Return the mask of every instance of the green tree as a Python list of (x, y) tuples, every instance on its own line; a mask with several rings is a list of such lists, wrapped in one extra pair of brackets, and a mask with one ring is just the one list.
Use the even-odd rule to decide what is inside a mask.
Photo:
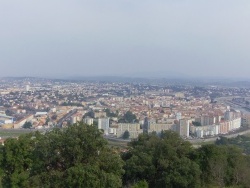
[(93, 126), (98, 127), (98, 121), (96, 120), (93, 121)]
[(11, 116), (15, 113), (14, 112), (8, 109), (5, 111), (5, 113), (7, 116)]
[(123, 158), (126, 163), (124, 167), (126, 172), (123, 179), (124, 184), (130, 184), (133, 182), (138, 182), (144, 180), (148, 181), (149, 187), (199, 187), (200, 183), (200, 173), (199, 166), (189, 158), (190, 153), (193, 150), (190, 143), (183, 140), (176, 133), (169, 131), (164, 131), (161, 135), (161, 137), (157, 136), (157, 134), (141, 134), (138, 139), (133, 141), (129, 144), (130, 148), (128, 152), (123, 154)]
[(94, 112), (92, 111), (87, 112), (86, 114), (84, 114), (83, 118), (89, 117), (94, 118)]
[(50, 118), (48, 116), (46, 119), (45, 125), (48, 125), (49, 121), (50, 123)]
[(30, 169), (32, 166), (32, 154), (34, 147), (35, 142), (32, 138), (32, 134), (28, 134), (26, 135), (21, 135), (18, 139), (10, 138), (5, 141), (5, 145), (1, 147), (1, 160), (2, 180), (2, 187), (28, 187), (29, 183), (28, 181), (30, 174)]
[(138, 122), (137, 118), (136, 120), (136, 115), (134, 115), (131, 111), (127, 111), (121, 119), (119, 119), (119, 123), (131, 123)]
[(130, 135), (129, 131), (127, 129), (124, 133), (122, 138), (125, 139), (129, 139)]
[(144, 180), (137, 182), (136, 184), (131, 187), (133, 188), (148, 188), (148, 183)]
[(215, 143), (217, 145), (228, 145), (229, 143), (228, 138), (226, 137), (221, 136), (218, 138), (217, 139)]
[(191, 123), (195, 126), (201, 126), (201, 123), (199, 122), (194, 121)]
[(105, 109), (105, 110), (107, 117), (117, 117), (117, 114), (110, 111), (110, 109)]
[(124, 115), (124, 117), (125, 121), (129, 123), (133, 123), (136, 119), (136, 117), (131, 111), (127, 111)]
[(250, 164), (248, 160), (250, 156), (242, 155), (242, 151), (241, 149), (234, 146), (230, 146), (228, 147), (227, 148), (228, 152), (227, 157), (227, 173), (225, 181), (226, 185), (230, 186), (234, 186), (234, 187), (242, 185), (242, 186), (247, 187), (250, 185), (250, 178), (249, 180), (250, 174), (249, 170)]
[(205, 145), (200, 148), (195, 152), (196, 160), (199, 165), (202, 172), (201, 178), (203, 187), (209, 187), (207, 186), (215, 187), (223, 187), (228, 186), (235, 187), (240, 186), (244, 187), (248, 187), (250, 182), (249, 178), (250, 174), (249, 171), (250, 169), (249, 156), (242, 155), (242, 150), (233, 146), (223, 146), (209, 145)]
[(52, 120), (56, 120), (57, 119), (57, 115), (55, 114), (54, 113), (51, 117)]
[(28, 129), (32, 127), (32, 123), (30, 122), (25, 122), (23, 126), (23, 128), (28, 128)]
[(54, 129), (44, 134), (37, 132), (22, 136), (18, 139), (8, 139), (5, 144), (1, 149), (1, 157), (0, 155), (1, 169), (0, 174), (2, 178), (2, 187), (114, 187), (114, 188), (123, 186), (121, 177), (124, 172), (123, 167), (123, 162), (119, 155), (107, 146), (107, 141), (102, 137), (102, 133), (95, 127), (86, 125), (82, 123), (78, 123), (64, 129)]
[[(81, 186), (86, 187), (121, 187), (121, 180), (120, 178), (123, 172), (122, 167), (123, 163), (118, 154), (109, 154), (113, 151), (107, 146), (107, 141), (102, 136), (101, 132), (96, 127), (78, 123), (66, 129), (56, 129), (44, 135), (45, 138), (42, 138), (38, 143), (34, 151), (35, 159), (34, 164), (36, 164), (33, 169), (34, 175), (32, 178), (34, 185), (39, 186), (46, 182), (48, 186), (57, 182), (59, 186), (77, 187)], [(71, 181), (77, 176), (83, 176), (77, 180)], [(36, 183), (37, 178), (44, 181)], [(61, 178), (65, 179), (65, 182), (62, 182)]]

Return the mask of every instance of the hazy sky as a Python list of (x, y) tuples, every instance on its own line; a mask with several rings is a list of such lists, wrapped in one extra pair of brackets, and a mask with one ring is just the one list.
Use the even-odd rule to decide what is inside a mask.
[(52, 76), (56, 77), (69, 76), (114, 75), (128, 75), (136, 73), (178, 73), (182, 75), (190, 75), (218, 77), (245, 77), (250, 78), (250, 0), (87, 0), (0, 0), (0, 76)]

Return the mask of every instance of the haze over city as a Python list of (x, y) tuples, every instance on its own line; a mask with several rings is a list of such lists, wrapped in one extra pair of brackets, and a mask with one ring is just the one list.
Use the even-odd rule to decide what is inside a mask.
[(27, 0), (0, 0), (0, 187), (59, 187), (100, 188), (162, 188), (166, 187), (189, 188), (225, 187), (230, 188), (250, 188), (250, 45), (250, 0), (206, 0), (155, 0), (72, 0), (35, 1)]
[(231, 0), (213, 1), (200, 1), (196, 0), (190, 1), (169, 1), (130, 0), (122, 1), (112, 0), (106, 1), (96, 0), (86, 1), (46, 0), (40, 1), (14, 0), (12, 1), (0, 1), (0, 23), (1, 27), (0, 34), (0, 76), (20, 76), (57, 77), (88, 76), (126, 76), (159, 75), (203, 77), (245, 78), (249, 78), (250, 58), (249, 50), (250, 38), (250, 27), (249, 23), (250, 17), (250, 0), (235, 1)]

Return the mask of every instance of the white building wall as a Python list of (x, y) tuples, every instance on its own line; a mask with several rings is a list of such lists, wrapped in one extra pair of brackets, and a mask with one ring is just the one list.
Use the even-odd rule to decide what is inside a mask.
[(99, 118), (98, 121), (98, 129), (101, 129), (105, 132), (103, 133), (107, 135), (109, 131), (109, 118)]
[(203, 131), (203, 135), (209, 136), (209, 135), (211, 136), (220, 134), (224, 134), (228, 133), (228, 132), (233, 130), (238, 129), (241, 127), (241, 118), (237, 118), (230, 121), (227, 121), (223, 122), (218, 125), (210, 125), (198, 127), (192, 126), (191, 129), (192, 132), (198, 136), (196, 137), (200, 137), (201, 133), (201, 131)]
[(124, 123), (119, 123), (118, 126), (117, 131), (116, 129), (117, 133), (118, 134), (116, 134), (118, 138), (122, 137), (124, 133), (126, 130), (129, 131), (130, 135), (130, 138), (137, 138), (139, 134), (140, 134), (144, 131), (141, 129), (140, 128), (140, 124)]
[(86, 118), (84, 119), (84, 123), (86, 123), (88, 125), (93, 125), (93, 120), (94, 122), (93, 118)]

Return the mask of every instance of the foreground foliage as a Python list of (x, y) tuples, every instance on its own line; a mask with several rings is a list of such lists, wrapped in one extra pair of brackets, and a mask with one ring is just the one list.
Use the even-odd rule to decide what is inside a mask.
[(161, 138), (155, 134), (149, 135), (145, 134), (140, 135), (137, 141), (130, 142), (130, 150), (123, 155), (123, 159), (127, 162), (124, 168), (126, 172), (124, 176), (124, 182), (128, 184), (139, 181), (144, 179), (148, 182), (150, 187), (200, 187), (200, 178), (201, 172), (197, 163), (196, 163), (190, 159), (190, 156), (192, 148), (190, 143), (182, 140), (176, 133), (167, 131), (167, 132), (162, 133)]
[(114, 153), (107, 145), (107, 141), (102, 136), (100, 132), (94, 127), (82, 124), (78, 124), (65, 129), (55, 129), (44, 134), (44, 135), (38, 132), (20, 136), (19, 139), (10, 139), (6, 140), (5, 145), (1, 149), (1, 179), (3, 187), (122, 187), (121, 175), (123, 174), (123, 162), (118, 154)]
[(122, 155), (123, 159), (126, 163), (124, 167), (125, 171), (125, 174), (123, 179), (124, 185), (130, 185), (145, 180), (149, 185), (149, 187), (168, 187), (172, 188), (199, 187), (250, 187), (250, 160), (249, 156), (243, 155), (242, 150), (233, 146), (226, 146), (206, 145), (198, 149), (194, 149), (189, 142), (184, 141), (175, 132), (164, 131), (160, 137), (155, 134), (144, 134), (139, 136), (138, 140), (130, 142), (129, 147), (130, 145), (129, 151)]
[(169, 131), (162, 132), (160, 135), (154, 133), (148, 134), (141, 134), (138, 139), (129, 143), (127, 151), (120, 153), (116, 150), (112, 149), (107, 145), (107, 141), (102, 137), (102, 133), (96, 127), (79, 123), (64, 129), (55, 129), (49, 132), (42, 134), (38, 132), (23, 135), (16, 139), (7, 139), (4, 146), (0, 146), (0, 177), (1, 183), (0, 187), (74, 187), (95, 188), (114, 187), (141, 188), (156, 187), (163, 188), (167, 187), (171, 188), (219, 187), (250, 187), (250, 159), (248, 155), (245, 155), (241, 149), (230, 145), (205, 145), (198, 149), (194, 149), (190, 143), (180, 138), (176, 133)]
[(220, 137), (220, 139), (217, 139), (215, 143), (217, 145), (228, 145), (226, 146), (231, 145), (237, 146), (241, 148), (242, 148), (244, 153), (250, 155), (250, 138), (249, 136), (239, 135), (237, 137), (233, 138)]

